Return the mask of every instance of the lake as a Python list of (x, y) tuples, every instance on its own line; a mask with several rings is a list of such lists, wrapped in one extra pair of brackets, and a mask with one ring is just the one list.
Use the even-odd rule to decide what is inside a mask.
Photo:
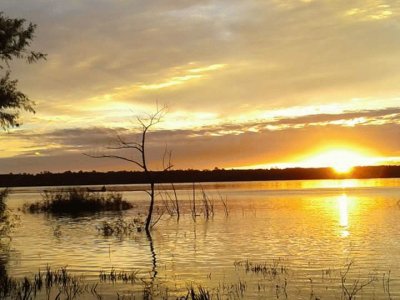
[[(49, 266), (54, 270), (64, 267), (86, 285), (98, 283), (95, 293), (89, 289), (79, 294), (78, 299), (142, 299), (150, 290), (154, 298), (175, 298), (186, 295), (191, 287), (221, 299), (347, 299), (356, 297), (366, 299), (400, 299), (400, 179), (370, 180), (324, 180), (210, 183), (194, 184), (179, 184), (175, 186), (181, 212), (179, 221), (165, 211), (153, 229), (151, 240), (142, 232), (113, 236), (104, 236), (98, 229), (106, 221), (114, 221), (120, 218), (131, 219), (145, 213), (149, 200), (141, 185), (109, 185), (106, 190), (121, 191), (125, 199), (134, 204), (134, 209), (120, 213), (106, 213), (76, 217), (55, 217), (42, 214), (31, 214), (18, 211), (25, 203), (40, 201), (42, 190), (55, 188), (14, 188), (6, 203), (20, 218), (19, 225), (13, 230), (11, 243), (0, 254), (9, 276), (16, 278), (30, 277)], [(165, 184), (159, 187), (155, 220), (170, 199), (175, 199), (170, 185)], [(124, 280), (109, 275), (121, 273), (134, 275), (134, 280)], [(204, 196), (208, 199), (210, 215), (206, 219)], [(193, 216), (193, 194), (195, 198), (197, 216)], [(38, 299), (48, 299), (44, 292), (37, 294)], [(54, 290), (51, 295), (55, 298), (58, 292)]]

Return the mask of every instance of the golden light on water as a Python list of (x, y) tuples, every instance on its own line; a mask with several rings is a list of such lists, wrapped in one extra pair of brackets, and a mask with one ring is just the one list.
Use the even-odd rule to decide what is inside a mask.
[(349, 226), (348, 225), (348, 200), (347, 195), (343, 194), (338, 199), (339, 210), (340, 220), (340, 226), (345, 227)]
[(339, 225), (342, 227), (341, 234), (342, 237), (345, 237), (349, 235), (348, 227), (349, 225), (349, 219), (348, 215), (349, 215), (348, 207), (349, 203), (348, 202), (348, 198), (346, 194), (344, 194), (339, 197), (337, 201), (338, 201), (339, 221)]

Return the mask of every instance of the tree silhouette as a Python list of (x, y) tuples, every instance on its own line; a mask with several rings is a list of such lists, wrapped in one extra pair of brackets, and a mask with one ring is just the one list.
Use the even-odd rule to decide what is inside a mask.
[[(45, 59), (46, 55), (42, 53), (29, 50), (30, 44), (34, 36), (34, 32), (37, 26), (31, 23), (27, 24), (25, 19), (14, 19), (4, 16), (3, 12), (0, 12), (0, 71), (2, 74), (0, 76), (0, 128), (5, 130), (11, 127), (15, 127), (19, 126), (19, 112), (23, 110), (34, 113), (33, 103), (25, 94), (18, 90), (17, 85), (18, 81), (10, 79), (10, 69), (9, 62), (14, 59), (23, 59), (30, 63), (36, 62), (38, 60)], [(10, 230), (14, 225), (13, 221), (6, 206), (5, 201), (8, 191), (9, 190), (0, 190), (0, 297), (7, 295), (8, 277), (5, 265), (8, 252), (3, 242), (4, 238), (8, 237)]]
[[(146, 190), (146, 191), (150, 197), (150, 202), (147, 216), (145, 224), (145, 229), (147, 234), (150, 235), (151, 224), (154, 207), (155, 193), (155, 180), (153, 172), (148, 168), (146, 152), (146, 141), (147, 135), (150, 129), (161, 121), (167, 111), (165, 106), (161, 108), (157, 108), (156, 112), (151, 114), (147, 114), (143, 117), (138, 117), (137, 121), (141, 129), (141, 133), (139, 141), (128, 142), (118, 135), (117, 136), (117, 145), (114, 147), (107, 147), (107, 149), (114, 150), (124, 150), (128, 149), (133, 151), (133, 157), (135, 157), (135, 153), (137, 158), (129, 158), (123, 155), (109, 154), (93, 155), (84, 153), (84, 155), (94, 158), (113, 158), (123, 160), (131, 163), (143, 171), (147, 181), (150, 185), (150, 191)], [(171, 157), (170, 152), (168, 156), (168, 161), (165, 160), (167, 152), (165, 150), (163, 160), (163, 171), (166, 171), (172, 168), (170, 157)]]
[(9, 62), (14, 59), (23, 59), (30, 63), (46, 58), (46, 54), (30, 50), (29, 49), (34, 36), (36, 25), (31, 23), (26, 24), (26, 20), (9, 18), (0, 11), (0, 69), (2, 73), (0, 80), (0, 127), (5, 130), (11, 127), (18, 127), (20, 123), (18, 122), (20, 110), (23, 110), (34, 113), (34, 104), (25, 94), (18, 90), (17, 85), (18, 81), (10, 79), (10, 69)]

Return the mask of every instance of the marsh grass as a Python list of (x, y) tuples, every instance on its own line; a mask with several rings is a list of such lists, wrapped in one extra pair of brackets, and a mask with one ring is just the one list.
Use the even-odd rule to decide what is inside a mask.
[(391, 275), (391, 271), (389, 270), (390, 271), (386, 274), (385, 272), (382, 276), (382, 283), (384, 291), (388, 296), (388, 298), (389, 300), (393, 299), (391, 293), (390, 287)]
[(265, 278), (275, 279), (277, 277), (281, 275), (288, 275), (288, 269), (283, 263), (283, 259), (275, 259), (270, 263), (264, 262), (260, 263), (252, 262), (248, 260), (239, 261), (235, 261), (234, 264), (235, 268), (239, 267), (244, 269), (246, 273), (253, 273), (262, 275)]
[(202, 207), (204, 218), (207, 220), (213, 217), (214, 215), (214, 201), (203, 189), (202, 191), (202, 203), (203, 207)]
[(113, 192), (107, 193), (101, 193), (83, 190), (77, 188), (61, 191), (47, 191), (42, 194), (43, 201), (24, 205), (23, 210), (30, 213), (40, 213), (59, 214), (78, 215), (84, 213), (94, 213), (104, 211), (118, 211), (127, 210), (133, 207), (130, 203), (122, 199), (122, 194)]
[(0, 299), (33, 299), (38, 298), (55, 299), (65, 299), (69, 300), (74, 299), (78, 299), (81, 295), (89, 293), (97, 297), (98, 295), (96, 290), (97, 284), (86, 284), (81, 277), (74, 276), (68, 273), (66, 266), (54, 271), (49, 267), (47, 267), (45, 272), (40, 271), (34, 275), (33, 280), (26, 277), (19, 281), (9, 277), (3, 279), (0, 291)]
[(168, 214), (172, 217), (172, 216), (176, 216), (177, 220), (178, 221), (179, 221), (181, 212), (179, 200), (176, 189), (175, 185), (171, 182), (172, 195), (167, 191), (163, 192), (165, 193), (160, 193), (161, 199), (163, 203), (165, 211)]
[[(221, 299), (247, 299), (251, 298), (264, 299), (292, 299), (292, 297), (306, 299), (321, 299), (328, 298), (354, 300), (370, 295), (371, 290), (366, 294), (361, 293), (366, 287), (376, 281), (378, 277), (374, 275), (361, 279), (353, 272), (352, 277), (353, 262), (348, 263), (342, 268), (335, 269), (331, 272), (338, 275), (326, 288), (310, 278), (301, 277), (305, 280), (311, 280), (309, 294), (299, 294), (297, 287), (293, 285), (295, 281), (291, 281), (292, 287), (291, 292), (288, 288), (290, 277), (286, 277), (288, 270), (279, 258), (271, 263), (258, 263), (247, 260), (234, 262), (235, 268), (248, 269), (248, 274), (252, 276), (258, 276), (262, 278), (258, 285), (258, 290), (254, 288), (255, 282), (247, 282), (242, 278), (232, 282), (227, 281), (214, 282), (209, 286), (203, 282), (202, 284), (190, 283), (185, 291), (171, 289), (162, 282), (149, 280), (148, 276), (142, 277), (137, 270), (125, 272), (112, 268), (108, 271), (100, 271), (98, 283), (85, 283), (84, 277), (74, 276), (69, 273), (66, 267), (61, 268), (53, 271), (49, 266), (44, 272), (37, 272), (32, 279), (26, 277), (19, 281), (9, 278), (0, 290), (0, 299), (103, 299), (97, 291), (98, 286), (121, 284), (133, 285), (133, 287), (115, 291), (116, 295), (113, 299), (177, 299), (198, 300)], [(378, 298), (393, 299), (390, 289), (390, 271), (382, 275), (382, 283), (385, 295), (376, 294)], [(321, 288), (325, 290), (321, 295)], [(320, 289), (314, 290), (314, 286)], [(110, 299), (109, 295), (104, 299)], [(374, 290), (372, 295), (376, 295)], [(211, 275), (207, 278), (211, 279)]]
[(129, 272), (121, 271), (117, 271), (113, 268), (108, 272), (104, 271), (100, 271), (99, 278), (100, 282), (108, 282), (115, 283), (119, 282), (126, 283), (130, 283), (132, 284), (137, 282), (141, 280), (140, 279), (138, 275), (138, 271), (136, 270)]
[(222, 195), (218, 195), (220, 196), (220, 200), (224, 211), (225, 217), (228, 217), (230, 213), (230, 209), (227, 196), (223, 197)]
[(202, 286), (200, 285), (196, 288), (195, 288), (192, 286), (191, 285), (188, 289), (187, 295), (180, 298), (180, 299), (191, 300), (207, 300), (212, 299), (212, 292), (211, 292)]

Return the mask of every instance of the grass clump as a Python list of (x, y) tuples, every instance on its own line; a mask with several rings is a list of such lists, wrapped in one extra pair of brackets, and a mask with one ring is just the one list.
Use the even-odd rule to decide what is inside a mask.
[(138, 272), (137, 270), (131, 272), (127, 272), (123, 271), (117, 272), (113, 267), (109, 273), (105, 271), (100, 271), (99, 278), (101, 283), (102, 282), (109, 282), (114, 283), (119, 282), (126, 283), (130, 283), (132, 284), (138, 281), (139, 281)]
[(9, 277), (4, 278), (0, 291), (0, 299), (66, 299), (70, 300), (74, 299), (78, 299), (85, 294), (91, 293), (94, 297), (99, 298), (96, 289), (98, 284), (85, 284), (83, 278), (74, 276), (68, 272), (66, 267), (53, 271), (49, 266), (44, 273), (40, 271), (34, 275), (33, 279), (25, 277), (21, 280), (17, 280)]
[(98, 231), (105, 237), (112, 236), (116, 236), (120, 237), (125, 236), (129, 236), (130, 234), (144, 230), (144, 223), (142, 219), (138, 216), (130, 220), (126, 220), (121, 217), (114, 221), (104, 221), (101, 226), (97, 227)]
[(43, 201), (25, 205), (23, 210), (32, 213), (41, 213), (41, 212), (53, 214), (66, 214), (75, 215), (83, 213), (94, 213), (104, 211), (120, 211), (129, 209), (133, 207), (130, 203), (122, 199), (122, 194), (113, 192), (109, 193), (100, 193), (74, 188), (73, 189), (62, 191), (47, 191), (42, 194)]

